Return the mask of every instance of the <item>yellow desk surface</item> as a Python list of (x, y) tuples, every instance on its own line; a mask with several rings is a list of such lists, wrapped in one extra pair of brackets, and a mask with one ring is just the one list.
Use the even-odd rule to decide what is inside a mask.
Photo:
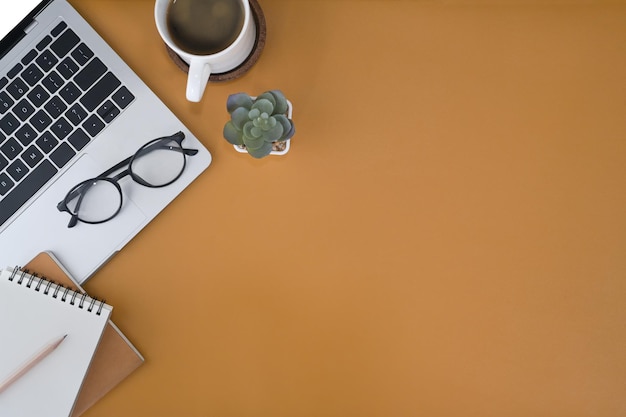
[[(267, 44), (257, 64), (241, 79), (208, 87), (201, 104), (188, 103), (184, 98), (185, 76), (169, 59), (153, 24), (153, 0), (70, 0), (111, 45), (205, 144), (215, 157), (210, 168), (85, 286), (115, 306), (114, 320), (145, 355), (147, 363), (86, 413), (86, 417), (211, 417), (598, 416), (626, 416), (626, 3), (585, 1), (525, 2), (418, 1), (260, 0), (267, 22)], [(241, 91), (256, 94), (278, 87), (292, 100), (297, 131), (288, 155), (257, 160), (236, 152), (221, 136), (227, 95)]]

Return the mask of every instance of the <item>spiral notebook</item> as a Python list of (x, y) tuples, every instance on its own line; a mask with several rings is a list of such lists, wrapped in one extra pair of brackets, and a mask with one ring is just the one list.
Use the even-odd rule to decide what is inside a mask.
[(52, 352), (0, 394), (0, 416), (43, 416), (66, 417), (70, 415), (113, 307), (99, 300), (69, 289), (61, 285), (27, 273), (16, 268), (7, 269), (0, 271), (0, 379), (4, 380), (17, 367), (48, 343), (60, 336), (67, 335), (66, 339)]
[[(144, 357), (133, 344), (111, 320), (109, 320), (92, 361), (72, 413), (72, 417), (78, 417), (118, 385), (144, 363)], [(84, 289), (80, 287), (53, 252), (47, 251), (38, 254), (24, 266), (23, 270), (32, 273), (36, 273), (79, 292), (85, 293)]]

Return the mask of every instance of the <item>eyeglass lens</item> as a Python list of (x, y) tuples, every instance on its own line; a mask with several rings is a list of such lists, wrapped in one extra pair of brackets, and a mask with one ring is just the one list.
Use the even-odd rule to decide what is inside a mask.
[(182, 172), (185, 166), (185, 155), (181, 147), (176, 141), (169, 139), (159, 139), (159, 140), (148, 143), (137, 152), (131, 161), (130, 166), (131, 175), (137, 181), (147, 186), (154, 187), (164, 186), (172, 182), (178, 178)]
[(92, 179), (84, 182), (75, 187), (68, 195), (66, 202), (67, 207), (71, 213), (76, 214), (81, 221), (89, 223), (97, 223), (108, 219), (114, 216), (120, 209), (122, 202), (122, 195), (114, 182), (108, 179)]

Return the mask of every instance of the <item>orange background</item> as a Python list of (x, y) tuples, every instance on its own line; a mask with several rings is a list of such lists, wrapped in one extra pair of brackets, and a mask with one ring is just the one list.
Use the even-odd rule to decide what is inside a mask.
[[(144, 365), (85, 414), (89, 416), (273, 417), (504, 416), (625, 416), (626, 408), (626, 1), (436, 1), (260, 0), (268, 26), (267, 43), (258, 63), (241, 79), (208, 87), (201, 104), (188, 103), (184, 96), (186, 76), (169, 60), (153, 22), (153, 0), (70, 0), (83, 15), (212, 152), (214, 159), (208, 170), (85, 286), (115, 306), (114, 320), (146, 357)], [(277, 87), (294, 103), (295, 136), (288, 155), (257, 160), (237, 152), (221, 137), (227, 95), (241, 91), (256, 94)]]

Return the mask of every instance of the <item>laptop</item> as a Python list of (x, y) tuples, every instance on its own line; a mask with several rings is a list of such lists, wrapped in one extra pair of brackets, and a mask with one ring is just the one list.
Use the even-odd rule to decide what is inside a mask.
[[(3, 8), (0, 17), (0, 168), (0, 266), (24, 265), (40, 252), (51, 251), (79, 282), (83, 283), (120, 250), (211, 164), (211, 154), (200, 142), (65, 0), (21, 0)], [(143, 145), (155, 138), (171, 135), (179, 131), (184, 133), (183, 148), (198, 149), (197, 155), (187, 155), (185, 168), (176, 182), (161, 188), (150, 188), (139, 184), (127, 176), (120, 180), (124, 202), (119, 214), (104, 224), (77, 223), (74, 227), (68, 227), (70, 215), (57, 209), (57, 205), (75, 185), (97, 176), (133, 154)]]

